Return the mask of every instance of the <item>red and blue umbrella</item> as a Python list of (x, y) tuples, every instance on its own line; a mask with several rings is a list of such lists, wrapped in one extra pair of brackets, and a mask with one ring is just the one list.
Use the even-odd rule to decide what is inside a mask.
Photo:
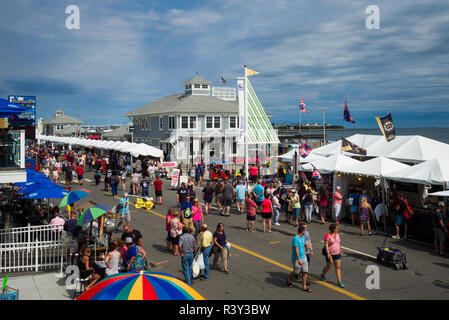
[(182, 281), (168, 274), (148, 271), (131, 271), (126, 273), (121, 273), (110, 276), (106, 278), (81, 295), (77, 300), (205, 300), (199, 293)]
[(77, 225), (81, 226), (92, 221), (97, 219), (107, 212), (110, 208), (108, 206), (100, 205), (96, 205), (89, 208), (81, 214), (80, 218), (78, 220)]
[(69, 193), (64, 197), (59, 205), (60, 208), (63, 207), (70, 205), (83, 198), (90, 194), (90, 191), (85, 189), (77, 189), (79, 190), (75, 190)]

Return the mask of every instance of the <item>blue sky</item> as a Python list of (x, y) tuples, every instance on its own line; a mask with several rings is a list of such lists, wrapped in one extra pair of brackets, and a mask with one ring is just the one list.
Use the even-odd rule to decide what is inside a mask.
[[(70, 115), (80, 113), (83, 121), (90, 124), (123, 124), (129, 122), (124, 113), (168, 95), (183, 92), (182, 82), (194, 76), (195, 72), (217, 85), (221, 76), (228, 80), (228, 84), (235, 85), (235, 78), (243, 75), (243, 63), (260, 72), (250, 80), (261, 101), (276, 123), (298, 121), (298, 98), (302, 95), (311, 113), (303, 116), (303, 122), (322, 120), (322, 107), (326, 107), (326, 121), (341, 125), (345, 96), (356, 124), (343, 124), (348, 127), (377, 127), (374, 116), (384, 116), (391, 110), (396, 127), (449, 126), (449, 2), (441, 0), (362, 1), (250, 0), (167, 1), (71, 0), (2, 0), (0, 6), (0, 97), (6, 98), (10, 94), (37, 95), (38, 117), (50, 118), (56, 109), (62, 108)], [(365, 26), (365, 7), (375, 4), (380, 8), (380, 30), (368, 30)], [(81, 21), (80, 30), (67, 30), (65, 7), (73, 4), (80, 8)]]

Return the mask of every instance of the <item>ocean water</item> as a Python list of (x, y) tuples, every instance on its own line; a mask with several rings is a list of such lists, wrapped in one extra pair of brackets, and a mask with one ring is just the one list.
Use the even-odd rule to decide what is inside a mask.
[[(419, 135), (445, 143), (449, 144), (449, 128), (395, 128), (396, 135)], [(326, 130), (326, 139), (329, 141), (335, 141), (341, 139), (342, 137), (346, 138), (355, 134), (378, 135), (382, 135), (381, 131), (377, 128), (378, 129), (356, 129), (334, 130)], [(314, 131), (315, 133), (320, 131)], [(304, 131), (305, 134), (307, 131)]]

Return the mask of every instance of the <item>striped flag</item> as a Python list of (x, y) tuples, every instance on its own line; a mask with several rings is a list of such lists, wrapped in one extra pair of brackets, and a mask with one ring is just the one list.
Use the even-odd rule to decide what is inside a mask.
[(312, 164), (313, 169), (312, 176), (313, 178), (318, 179), (322, 179), (322, 176), (321, 175), (314, 165)]
[(309, 113), (309, 112), (310, 111), (306, 110), (306, 106), (302, 97), (300, 99), (300, 112), (304, 112)]
[(299, 149), (299, 152), (302, 158), (306, 158), (308, 155), (309, 154), (305, 152), (303, 147), (300, 145), (298, 149)]
[(222, 77), (220, 77), (221, 79), (221, 83), (226, 84), (226, 80)]
[(304, 142), (302, 138), (300, 136), (299, 142), (300, 140), (300, 144), (304, 149), (304, 150), (308, 151), (312, 151), (312, 149), (308, 144)]

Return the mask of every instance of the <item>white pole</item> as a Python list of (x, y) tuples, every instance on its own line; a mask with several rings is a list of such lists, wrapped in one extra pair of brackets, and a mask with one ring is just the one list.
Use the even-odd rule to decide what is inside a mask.
[(248, 152), (248, 141), (247, 137), (248, 129), (248, 125), (247, 98), (247, 67), (245, 63), (244, 68), (244, 110), (245, 126), (244, 137), (245, 157), (245, 172), (246, 180), (249, 181), (249, 176), (248, 163), (249, 159)]

